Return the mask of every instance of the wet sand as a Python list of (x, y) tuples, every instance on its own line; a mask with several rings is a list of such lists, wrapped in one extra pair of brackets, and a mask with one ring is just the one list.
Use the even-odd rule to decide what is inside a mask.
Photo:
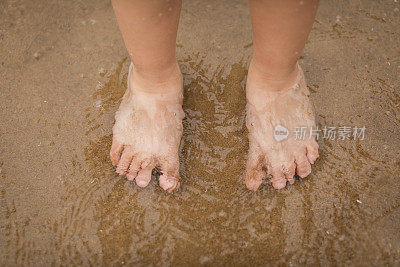
[(168, 195), (157, 184), (157, 172), (148, 188), (141, 189), (115, 174), (108, 158), (114, 114), (125, 89), (129, 61), (109, 1), (0, 1), (0, 52), (1, 56), (0, 127), (0, 257), (1, 265), (118, 265), (127, 264), (150, 265), (302, 265), (400, 265), (400, 155), (400, 74), (400, 4), (393, 1), (322, 1), (310, 38), (300, 60), (306, 75), (320, 126), (366, 126), (365, 140), (319, 140), (321, 156), (317, 161), (310, 176), (283, 190), (273, 190), (266, 180), (256, 194), (247, 190), (242, 182), (248, 144), (244, 122), (245, 110), (244, 88), (247, 69), (252, 51), (251, 29), (247, 1), (184, 1), (177, 43), (177, 54), (184, 77), (184, 132), (180, 150), (182, 185), (180, 190)]

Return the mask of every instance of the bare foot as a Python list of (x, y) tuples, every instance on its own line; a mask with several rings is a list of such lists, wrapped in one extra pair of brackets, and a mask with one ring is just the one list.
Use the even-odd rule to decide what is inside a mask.
[[(270, 176), (273, 187), (277, 189), (285, 188), (287, 181), (293, 185), (295, 172), (303, 178), (309, 175), (311, 171), (311, 166), (318, 157), (318, 144), (313, 135), (310, 139), (310, 128), (315, 129), (315, 120), (312, 105), (308, 98), (309, 94), (302, 69), (298, 66), (285, 84), (284, 79), (278, 82), (274, 81), (263, 80), (255, 68), (250, 68), (248, 76), (246, 92), (247, 100), (247, 111), (246, 124), (249, 131), (249, 150), (245, 181), (248, 188), (255, 191), (259, 188), (265, 175), (265, 167)], [(302, 129), (299, 127), (304, 127), (306, 134), (303, 141), (300, 135), (295, 135), (293, 131)], [(282, 90), (277, 90), (275, 85), (281, 84)], [(286, 138), (285, 127), (289, 134)]]
[(131, 63), (128, 78), (128, 88), (123, 98), (115, 117), (116, 121), (113, 130), (113, 139), (110, 154), (111, 161), (116, 168), (117, 174), (126, 175), (128, 180), (135, 180), (138, 186), (145, 187), (150, 183), (152, 170), (158, 166), (162, 173), (159, 179), (160, 186), (169, 192), (179, 187), (179, 167), (178, 150), (182, 133), (182, 121), (184, 114), (182, 107), (182, 77), (177, 64), (168, 75), (168, 79), (161, 81), (140, 75)]

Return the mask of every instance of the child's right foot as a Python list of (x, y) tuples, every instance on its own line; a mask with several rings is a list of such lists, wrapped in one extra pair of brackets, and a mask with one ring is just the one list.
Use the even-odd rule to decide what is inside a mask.
[(182, 121), (184, 114), (182, 107), (182, 76), (177, 63), (165, 80), (159, 81), (142, 77), (131, 63), (128, 78), (128, 88), (123, 98), (115, 117), (116, 121), (113, 130), (113, 139), (110, 154), (111, 161), (120, 175), (126, 175), (129, 180), (136, 180), (136, 184), (141, 187), (147, 186), (151, 179), (152, 170), (158, 166), (162, 173), (159, 179), (160, 186), (169, 192), (179, 187), (179, 163), (178, 152), (182, 131)]

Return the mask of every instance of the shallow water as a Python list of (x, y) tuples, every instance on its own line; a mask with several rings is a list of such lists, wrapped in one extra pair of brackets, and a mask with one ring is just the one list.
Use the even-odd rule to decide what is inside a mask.
[[(57, 14), (61, 24), (54, 28), (42, 28), (45, 35), (64, 29), (69, 42), (50, 39), (53, 43), (47, 44), (41, 35), (31, 37), (49, 47), (42, 49), (40, 59), (24, 58), (26, 46), (17, 47), (16, 64), (5, 63), (8, 70), (1, 95), (0, 170), (0, 225), (2, 232), (0, 245), (1, 265), (121, 265), (126, 264), (149, 265), (263, 265), (267, 262), (276, 265), (397, 265), (400, 259), (400, 212), (399, 157), (400, 101), (398, 48), (399, 23), (392, 3), (352, 2), (349, 8), (336, 3), (323, 2), (308, 43), (301, 59), (315, 106), (318, 126), (367, 126), (365, 140), (334, 140), (320, 139), (320, 157), (315, 164), (311, 175), (282, 190), (274, 190), (266, 180), (255, 194), (244, 187), (243, 175), (248, 145), (245, 123), (245, 98), (244, 89), (251, 44), (250, 36), (215, 31), (215, 36), (209, 37), (208, 29), (226, 20), (238, 31), (249, 32), (248, 14), (241, 13), (247, 6), (214, 4), (215, 12), (198, 10), (197, 2), (186, 3), (181, 30), (182, 36), (177, 47), (179, 61), (184, 77), (184, 130), (180, 150), (182, 186), (172, 194), (165, 193), (157, 184), (158, 175), (155, 171), (150, 185), (144, 190), (116, 174), (108, 158), (114, 113), (126, 88), (128, 60), (121, 40), (117, 39), (116, 25), (110, 26), (109, 20), (113, 15), (109, 6), (89, 6), (86, 10), (98, 10), (85, 19), (85, 29), (80, 20), (62, 24), (70, 18)], [(193, 36), (193, 24), (201, 16), (205, 24), (196, 29), (199, 37)], [(90, 35), (97, 24), (101, 24), (105, 36)], [(65, 3), (63, 10), (74, 8), (81, 10), (81, 4)], [(100, 64), (105, 56), (105, 51), (114, 51), (105, 57), (110, 66)], [(28, 3), (26, 7), (7, 7), (12, 11), (29, 9)], [(10, 26), (9, 36), (18, 36), (19, 32)], [(32, 67), (21, 73), (19, 63)], [(5, 38), (7, 48), (15, 45)], [(213, 38), (223, 47), (218, 49)], [(60, 53), (64, 54), (60, 61), (56, 60)], [(116, 46), (107, 46), (110, 39)], [(23, 32), (29, 37), (29, 28)]]
[[(75, 173), (61, 178), (65, 187), (64, 205), (68, 207), (64, 219), (53, 226), (54, 234), (60, 238), (54, 244), (83, 239), (87, 228), (94, 228), (94, 233), (99, 241), (102, 256), (95, 254), (89, 244), (82, 243), (82, 248), (91, 256), (88, 260), (93, 263), (114, 264), (134, 263), (141, 264), (186, 264), (190, 263), (237, 264), (261, 264), (267, 261), (278, 263), (339, 264), (355, 258), (390, 263), (395, 260), (394, 256), (380, 244), (375, 242), (376, 228), (383, 218), (397, 211), (400, 199), (386, 199), (384, 203), (376, 203), (383, 192), (398, 197), (398, 186), (392, 181), (381, 181), (395, 176), (399, 169), (399, 162), (376, 159), (363, 148), (363, 141), (321, 141), (321, 156), (313, 167), (313, 172), (309, 177), (281, 191), (273, 190), (266, 180), (260, 191), (253, 193), (246, 189), (243, 183), (243, 174), (247, 144), (246, 131), (244, 123), (245, 109), (244, 83), (246, 76), (246, 64), (242, 62), (235, 63), (227, 70), (221, 65), (211, 72), (197, 55), (192, 55), (181, 61), (184, 76), (185, 92), (184, 110), (186, 114), (183, 137), (180, 149), (182, 188), (170, 195), (157, 186), (157, 173), (154, 173), (152, 181), (148, 188), (142, 189), (116, 174), (109, 161), (108, 154), (111, 143), (111, 135), (92, 134), (101, 126), (101, 118), (116, 108), (125, 89), (127, 73), (122, 72), (122, 67), (128, 64), (126, 58), (120, 61), (116, 70), (107, 72), (106, 77), (93, 96), (95, 106), (87, 109), (87, 133), (92, 139), (84, 150), (85, 158), (84, 163), (72, 158)], [(67, 246), (59, 253), (67, 260), (77, 252)], [(322, 111), (319, 123), (324, 123)]]

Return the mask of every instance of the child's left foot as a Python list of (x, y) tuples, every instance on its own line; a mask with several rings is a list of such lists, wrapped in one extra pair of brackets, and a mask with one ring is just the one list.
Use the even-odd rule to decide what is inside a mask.
[(295, 171), (302, 179), (311, 173), (311, 166), (318, 157), (318, 145), (313, 135), (310, 139), (310, 128), (315, 129), (315, 120), (311, 102), (308, 97), (309, 94), (301, 68), (298, 65), (293, 76), (293, 81), (288, 81), (283, 90), (275, 90), (267, 84), (273, 82), (260, 79), (262, 75), (254, 68), (250, 67), (246, 85), (247, 109), (246, 125), (249, 131), (249, 149), (246, 173), (246, 186), (251, 190), (257, 190), (265, 176), (265, 168), (267, 168), (273, 187), (277, 189), (285, 188), (288, 180), (290, 184), (294, 183)]

